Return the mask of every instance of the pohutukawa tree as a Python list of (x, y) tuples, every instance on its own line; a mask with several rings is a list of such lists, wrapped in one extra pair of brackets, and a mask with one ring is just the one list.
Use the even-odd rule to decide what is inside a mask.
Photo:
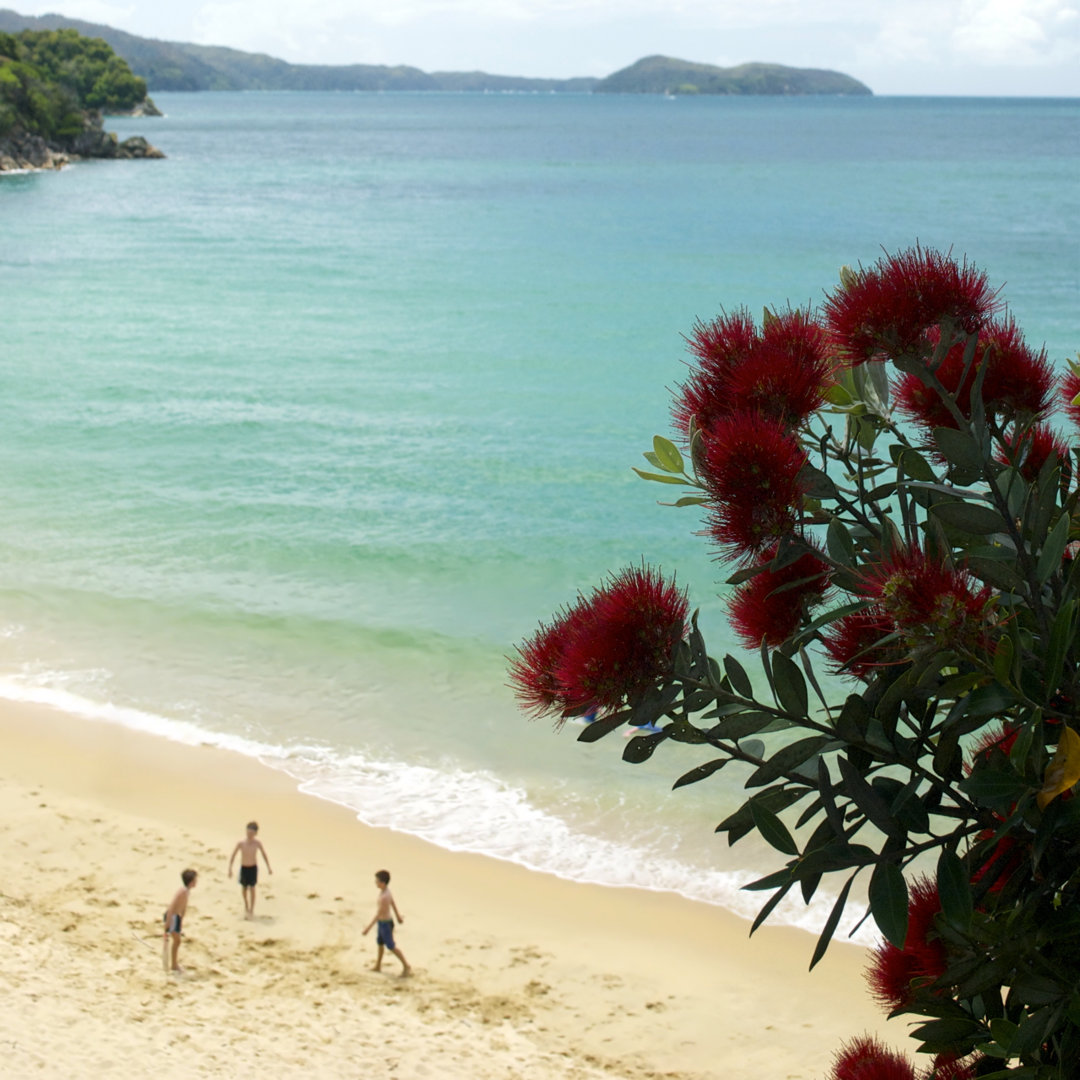
[(836, 898), (812, 955), (811, 966), (824, 954), (860, 878), (882, 939), (868, 971), (869, 991), (891, 1015), (913, 1014), (921, 1066), (865, 1037), (837, 1051), (834, 1080), (1080, 1077), (1080, 803), (1071, 796), (1080, 776), (1078, 685), (1080, 594), (1075, 447), (1046, 423), (1056, 404), (1080, 424), (1080, 363), (1056, 377), (1044, 351), (1029, 346), (982, 272), (945, 254), (917, 247), (858, 270), (847, 269), (819, 312), (767, 311), (760, 326), (742, 309), (692, 328), (690, 375), (674, 396), (674, 438), (655, 437), (642, 478), (686, 489), (674, 506), (700, 506), (714, 555), (731, 565), (729, 618), (738, 639), (756, 652), (762, 676), (754, 681), (736, 656), (711, 657), (683, 592), (649, 566), (624, 570), (562, 611), (516, 650), (510, 680), (533, 716), (599, 716), (578, 737), (590, 743), (625, 725), (661, 728), (629, 739), (622, 756), (639, 764), (668, 741), (701, 746), (705, 760), (674, 783), (695, 784), (726, 768), (743, 780), (747, 799), (716, 828), (733, 844), (754, 832), (778, 853), (778, 869), (746, 887), (767, 896), (751, 933), (791, 891), (809, 902), (824, 881)]

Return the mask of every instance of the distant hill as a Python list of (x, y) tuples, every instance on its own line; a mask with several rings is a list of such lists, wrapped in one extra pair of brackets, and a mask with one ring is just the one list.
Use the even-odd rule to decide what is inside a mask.
[(591, 78), (547, 79), (493, 75), (482, 72), (426, 72), (411, 66), (355, 65), (295, 65), (273, 57), (228, 48), (142, 38), (111, 27), (59, 15), (23, 16), (10, 9), (0, 9), (0, 31), (75, 29), (82, 35), (104, 39), (144, 80), (151, 91), (248, 90), (311, 90), (374, 91), (412, 90), (492, 92), (497, 91), (645, 93), (806, 94), (870, 94), (866, 85), (839, 73), (761, 64), (749, 64), (727, 69), (661, 57), (649, 57), (604, 79)]
[(592, 89), (598, 93), (639, 93), (738, 95), (868, 95), (872, 93), (869, 87), (852, 77), (831, 70), (794, 68), (776, 64), (752, 63), (726, 68), (680, 60), (657, 55), (644, 58), (598, 82)]
[(411, 66), (355, 65), (295, 65), (265, 54), (255, 54), (229, 48), (142, 38), (111, 27), (59, 15), (25, 16), (8, 9), (0, 9), (0, 31), (36, 30), (74, 28), (84, 35), (103, 39), (145, 80), (151, 91), (238, 90), (301, 90), (380, 91), (405, 90), (538, 91), (588, 91), (598, 81), (594, 78), (544, 79), (490, 75), (482, 72), (429, 74)]

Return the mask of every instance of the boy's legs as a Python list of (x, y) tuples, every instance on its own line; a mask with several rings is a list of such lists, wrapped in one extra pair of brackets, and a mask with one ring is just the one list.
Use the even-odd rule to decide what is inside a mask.
[(249, 886), (249, 891), (248, 915), (253, 918), (256, 898), (256, 886)]
[(253, 895), (254, 889), (250, 886), (245, 885), (241, 887), (245, 911), (245, 917), (250, 917), (253, 910)]
[(378, 972), (381, 971), (381, 966), (384, 953), (384, 946), (380, 943), (377, 948), (377, 956), (374, 971)]
[(402, 975), (407, 975), (411, 974), (411, 969), (403, 953), (399, 948), (395, 947), (392, 951), (402, 964), (403, 968)]
[(181, 934), (177, 932), (170, 932), (171, 944), (171, 970), (176, 971), (180, 970), (178, 963), (178, 952), (181, 940)]

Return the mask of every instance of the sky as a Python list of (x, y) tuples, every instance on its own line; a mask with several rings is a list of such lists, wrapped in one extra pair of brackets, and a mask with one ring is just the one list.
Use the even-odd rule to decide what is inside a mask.
[(1080, 0), (629, 0), (304, 0), (25, 0), (0, 0), (23, 14), (56, 13), (102, 23), (143, 36), (221, 45), (270, 54), (295, 63), (408, 64), (426, 70), (482, 70), (494, 73), (557, 77), (607, 75), (646, 55), (659, 54), (724, 66), (754, 60), (839, 70), (863, 80), (878, 94), (1017, 95), (1080, 96)]

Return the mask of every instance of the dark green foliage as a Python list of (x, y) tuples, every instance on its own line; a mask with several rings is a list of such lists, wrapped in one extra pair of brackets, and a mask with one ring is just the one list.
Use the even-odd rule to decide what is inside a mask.
[(84, 110), (127, 109), (146, 99), (145, 81), (133, 75), (127, 64), (102, 39), (81, 37), (74, 29), (53, 31), (25, 31), (17, 35), (0, 33), (0, 136), (17, 127), (48, 140), (64, 140), (78, 135), (86, 126)]
[[(881, 358), (838, 370), (820, 398), (826, 403), (797, 428), (807, 459), (792, 530), (756, 565), (743, 565), (728, 581), (741, 591), (808, 551), (828, 565), (831, 595), (800, 611), (773, 640), (762, 631), (758, 680), (735, 658), (710, 659), (695, 619), (674, 651), (669, 675), (582, 734), (591, 742), (627, 722), (658, 724), (662, 732), (628, 743), (630, 763), (662, 756), (665, 742), (702, 743), (701, 765), (681, 773), (676, 788), (705, 781), (723, 769), (725, 783), (742, 782), (744, 801), (715, 828), (733, 844), (752, 834), (774, 852), (778, 867), (745, 888), (767, 894), (753, 930), (795, 889), (808, 903), (821, 887), (836, 896), (810, 962), (816, 965), (832, 937), (871, 916), (884, 938), (874, 991), (896, 1013), (918, 1018), (913, 1034), (923, 1052), (964, 1058), (981, 1054), (976, 1075), (1071, 1080), (1080, 1076), (1080, 492), (1076, 484), (1080, 450), (1063, 446), (1033, 466), (1011, 450), (1047, 417), (1002, 406), (984, 387), (1045, 377), (1048, 401), (1054, 376), (1032, 374), (1021, 352), (993, 354), (963, 397), (942, 382), (940, 360), (953, 347), (969, 366), (977, 355), (979, 331), (928, 318), (914, 342), (887, 354), (897, 368), (945, 403), (955, 427), (924, 427), (922, 440), (894, 418), (889, 370)], [(948, 281), (948, 265), (918, 250), (887, 260), (900, 297), (894, 322), (887, 322), (873, 277), (846, 270), (831, 312), (834, 332), (862, 333), (866, 318), (848, 318), (847, 300), (866, 296), (867, 315), (886, 324), (879, 340), (898, 342), (904, 310)], [(654, 442), (645, 479), (682, 483), (713, 504), (722, 502), (691, 444), (700, 433), (691, 425), (687, 461), (663, 439)], [(817, 677), (823, 659), (859, 688), (844, 694), (835, 678)], [(1080, 401), (1080, 363), (1070, 363), (1068, 402)], [(916, 263), (925, 268), (917, 289), (900, 276)], [(864, 888), (870, 912), (846, 910)], [(890, 969), (890, 949), (916, 967)], [(963, 288), (981, 296), (977, 279)], [(717, 423), (711, 438), (732, 430)]]

